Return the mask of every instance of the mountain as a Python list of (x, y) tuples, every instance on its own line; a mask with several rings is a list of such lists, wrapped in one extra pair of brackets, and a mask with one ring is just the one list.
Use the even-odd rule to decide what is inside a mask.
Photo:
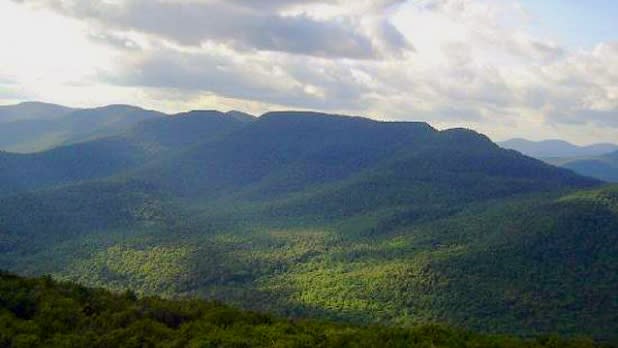
[[(449, 194), (457, 194), (451, 188), (456, 185), (460, 191), (474, 191), (480, 196), (486, 191), (487, 196), (529, 191), (590, 184), (594, 182), (544, 164), (513, 152), (500, 149), (487, 138), (472, 131), (457, 129), (439, 132), (425, 123), (401, 122), (379, 122), (363, 118), (345, 117), (313, 113), (280, 112), (263, 115), (251, 125), (231, 134), (220, 141), (195, 148), (154, 170), (149, 169), (145, 176), (158, 185), (182, 195), (206, 196), (210, 199), (233, 192), (244, 194), (249, 199), (269, 199), (327, 184), (375, 181), (374, 185), (395, 188), (394, 183), (404, 179), (393, 194), (402, 195), (401, 188), (441, 183), (448, 186)], [(487, 187), (486, 183), (479, 185), (482, 178), (493, 178), (494, 187)], [(372, 192), (364, 192), (370, 197)], [(438, 185), (430, 188), (436, 190)]]
[(545, 159), (548, 163), (567, 168), (581, 175), (596, 178), (604, 181), (618, 183), (618, 151), (599, 156), (560, 158), (555, 158)]
[(427, 325), (410, 328), (390, 328), (379, 326), (365, 327), (304, 320), (294, 321), (259, 313), (243, 311), (217, 303), (194, 300), (165, 300), (155, 297), (138, 299), (129, 291), (119, 294), (69, 283), (58, 283), (47, 277), (32, 279), (21, 278), (7, 273), (0, 273), (0, 335), (3, 345), (10, 347), (29, 346), (60, 347), (288, 347), (411, 347), (527, 347), (531, 348), (554, 347), (612, 347), (586, 338), (539, 337), (535, 339), (525, 339), (507, 336), (484, 335), (438, 325)]
[(53, 104), (38, 102), (26, 102), (15, 105), (0, 106), (0, 124), (3, 124), (16, 121), (47, 120), (52, 120), (61, 118), (76, 110), (75, 109)]
[[(219, 112), (209, 111), (195, 111), (167, 117), (159, 117), (142, 122), (118, 135), (72, 145), (66, 145), (47, 151), (31, 154), (20, 154), (0, 152), (0, 196), (31, 190), (113, 176), (144, 165), (149, 161), (161, 159), (170, 154), (184, 149), (196, 144), (203, 144), (244, 126), (243, 122)], [(110, 116), (102, 116), (98, 113), (80, 115), (85, 118), (100, 117), (114, 123)], [(121, 115), (113, 118), (124, 119)], [(95, 118), (92, 122), (98, 122)]]
[[(379, 122), (363, 118), (301, 112), (273, 112), (245, 122), (225, 114), (204, 111), (142, 122), (123, 135), (72, 145), (68, 150), (121, 138), (140, 159), (125, 165), (107, 150), (94, 154), (99, 161), (85, 161), (80, 171), (105, 174), (72, 178), (57, 185), (52, 182), (0, 196), (0, 268), (27, 275), (51, 274), (56, 278), (121, 291), (131, 287), (138, 295), (193, 296), (219, 300), (247, 309), (273, 312), (290, 317), (309, 317), (357, 323), (409, 326), (436, 321), (488, 333), (590, 335), (600, 339), (613, 339), (618, 331), (617, 268), (618, 189), (498, 146), (484, 136), (468, 129), (437, 130), (423, 122)], [(67, 165), (50, 158), (49, 167), (36, 170), (42, 178)], [(109, 172), (96, 167), (105, 163), (115, 164)], [(5, 168), (13, 170), (20, 165), (8, 163)], [(35, 183), (38, 177), (27, 174)]]
[(530, 141), (523, 139), (513, 139), (497, 143), (504, 148), (515, 150), (529, 156), (541, 159), (555, 157), (569, 157), (592, 156), (597, 156), (609, 153), (614, 151), (618, 151), (618, 145), (614, 144), (604, 143), (585, 146), (577, 146), (561, 140)]
[(0, 108), (0, 149), (12, 152), (28, 153), (46, 150), (59, 146), (81, 142), (118, 134), (144, 120), (164, 117), (164, 114), (131, 106), (121, 105), (114, 105), (90, 109), (71, 109), (51, 104), (31, 103), (25, 103), (12, 106), (4, 106)]

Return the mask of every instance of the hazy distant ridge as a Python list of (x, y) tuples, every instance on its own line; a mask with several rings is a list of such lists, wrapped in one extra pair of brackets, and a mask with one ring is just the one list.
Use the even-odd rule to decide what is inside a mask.
[(618, 145), (609, 143), (602, 143), (585, 146), (578, 146), (562, 140), (554, 140), (532, 141), (519, 138), (498, 142), (501, 147), (518, 151), (526, 155), (537, 158), (560, 157), (595, 156), (606, 154), (614, 151), (618, 151)]

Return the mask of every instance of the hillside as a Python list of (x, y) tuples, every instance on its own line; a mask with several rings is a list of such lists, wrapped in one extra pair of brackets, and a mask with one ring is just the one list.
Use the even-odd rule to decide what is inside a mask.
[[(231, 192), (243, 194), (248, 200), (271, 199), (295, 192), (300, 192), (312, 186), (346, 182), (351, 184), (356, 180), (377, 180), (379, 185), (398, 180), (408, 180), (405, 185), (426, 186), (442, 180), (451, 194), (457, 193), (451, 188), (470, 191), (486, 188), (486, 196), (541, 190), (549, 190), (561, 187), (594, 185), (594, 180), (587, 180), (567, 171), (557, 169), (513, 152), (501, 149), (484, 136), (469, 130), (457, 129), (439, 132), (425, 123), (403, 122), (379, 122), (368, 119), (309, 113), (280, 112), (263, 115), (259, 120), (218, 142), (195, 148), (158, 168), (147, 170), (154, 175), (146, 175), (147, 179), (178, 194), (207, 196), (209, 200)], [(482, 177), (494, 179), (495, 187), (476, 185)], [(387, 175), (387, 178), (371, 178), (376, 175)]]
[(497, 143), (502, 147), (515, 150), (529, 156), (541, 159), (559, 157), (571, 157), (594, 156), (604, 155), (614, 151), (618, 151), (618, 145), (605, 143), (589, 145), (590, 146), (579, 146), (560, 140), (531, 141), (524, 139), (513, 139)]
[(153, 297), (137, 299), (133, 293), (114, 294), (104, 290), (87, 288), (70, 283), (56, 283), (49, 278), (25, 279), (5, 273), (0, 273), (0, 344), (13, 347), (28, 346), (63, 347), (184, 347), (188, 346), (225, 347), (334, 347), (369, 346), (392, 347), (414, 346), (423, 347), (548, 347), (612, 347), (608, 344), (600, 344), (586, 338), (568, 339), (551, 336), (528, 339), (506, 336), (494, 336), (482, 335), (438, 325), (427, 325), (407, 329), (376, 326), (367, 327), (303, 320), (287, 320), (264, 314), (242, 311), (216, 303), (194, 300), (181, 300), (171, 301)]

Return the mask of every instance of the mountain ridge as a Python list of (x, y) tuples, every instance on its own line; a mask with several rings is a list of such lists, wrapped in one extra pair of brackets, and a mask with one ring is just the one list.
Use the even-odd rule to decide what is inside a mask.
[(40, 112), (46, 115), (53, 114), (56, 108), (61, 108), (62, 112), (59, 115), (41, 118), (22, 117), (23, 108), (28, 109), (31, 104), (20, 104), (12, 106), (4, 107), (6, 118), (14, 118), (9, 122), (4, 122), (0, 128), (0, 148), (6, 151), (24, 153), (33, 153), (51, 149), (55, 147), (88, 141), (118, 134), (144, 120), (165, 116), (158, 112), (127, 105), (111, 105), (89, 109), (70, 109), (52, 104), (43, 104), (37, 103), (38, 107), (43, 108)]
[(18, 104), (8, 105), (0, 105), (0, 123), (5, 123), (13, 121), (40, 119), (50, 119), (61, 117), (77, 109), (56, 104), (41, 102), (33, 102), (23, 102)]
[(601, 155), (618, 150), (618, 145), (609, 143), (601, 143), (584, 146), (575, 145), (563, 140), (555, 139), (536, 141), (532, 141), (521, 138), (514, 138), (506, 141), (498, 142), (500, 146), (518, 151), (529, 156), (541, 159), (555, 157), (568, 157), (591, 156), (596, 156)]

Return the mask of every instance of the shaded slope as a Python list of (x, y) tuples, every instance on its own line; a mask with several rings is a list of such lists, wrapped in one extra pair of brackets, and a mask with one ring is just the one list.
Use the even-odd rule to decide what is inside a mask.
[(448, 282), (435, 287), (441, 294), (442, 317), (449, 317), (452, 322), (464, 323), (468, 327), (488, 329), (499, 331), (517, 327), (521, 332), (540, 332), (557, 331), (565, 333), (584, 332), (594, 333), (598, 337), (615, 338), (618, 308), (618, 297), (615, 291), (618, 287), (618, 189), (614, 186), (599, 190), (579, 192), (554, 199), (531, 201), (500, 206), (476, 215), (463, 216), (444, 223), (433, 227), (434, 231), (427, 235), (433, 243), (452, 251), (430, 263), (429, 270)]
[(175, 193), (212, 200), (233, 193), (252, 200), (277, 198), (292, 193), (314, 189), (319, 185), (330, 184), (359, 176), (370, 177), (372, 172), (377, 173), (375, 179), (384, 184), (394, 183), (401, 177), (408, 181), (397, 184), (430, 184), (434, 181), (441, 181), (453, 191), (466, 190), (470, 193), (475, 189), (459, 185), (465, 182), (449, 181), (468, 175), (467, 183), (475, 183), (477, 188), (487, 186), (480, 181), (495, 176), (507, 186), (513, 184), (504, 194), (557, 188), (593, 185), (595, 182), (497, 147), (486, 138), (475, 133), (463, 130), (440, 132), (423, 123), (378, 122), (366, 119), (307, 113), (288, 113), (265, 114), (257, 121), (217, 143), (192, 150), (146, 175), (154, 183)]
[(112, 175), (131, 168), (144, 159), (141, 149), (128, 139), (117, 137), (119, 138), (109, 138), (86, 143), (62, 147), (36, 154), (22, 154), (0, 153), (0, 196), (13, 194), (30, 190), (58, 185), (78, 182), (84, 180), (100, 178)]
[(242, 127), (243, 123), (218, 112), (190, 112), (169, 117), (147, 120), (120, 135), (77, 144), (64, 146), (40, 153), (26, 154), (0, 153), (0, 195), (5, 195), (62, 184), (66, 184), (112, 176), (140, 166), (150, 161), (159, 160), (174, 153), (197, 144), (209, 142)]
[(142, 122), (125, 134), (126, 137), (132, 138), (144, 147), (155, 153), (162, 151), (169, 153), (190, 147), (190, 146), (212, 142), (244, 126), (247, 120), (240, 120), (217, 111), (191, 111), (173, 115), (166, 118)]
[(295, 186), (302, 186), (314, 183), (340, 179), (369, 166), (380, 160), (404, 141), (415, 136), (422, 137), (432, 131), (428, 125), (403, 124), (399, 128), (395, 125), (382, 127), (380, 123), (364, 119), (311, 114), (291, 113), (266, 114), (257, 121), (217, 143), (198, 148), (176, 159), (166, 168), (162, 168), (156, 180), (177, 193), (200, 195), (239, 189), (244, 186), (256, 184), (270, 175), (277, 176), (279, 171), (294, 171), (292, 175), (277, 181), (283, 191), (294, 190)]
[[(126, 182), (120, 183), (112, 181), (77, 184), (57, 189), (39, 191), (35, 193), (27, 193), (0, 199), (0, 232), (1, 248), (4, 253), (15, 252), (21, 253), (26, 250), (32, 254), (51, 247), (56, 243), (78, 237), (79, 235), (112, 229), (130, 229), (138, 223), (143, 222), (152, 224), (165, 218), (165, 211), (160, 192), (140, 182)], [(35, 269), (42, 266), (33, 265)], [(172, 209), (166, 209), (171, 213)]]

